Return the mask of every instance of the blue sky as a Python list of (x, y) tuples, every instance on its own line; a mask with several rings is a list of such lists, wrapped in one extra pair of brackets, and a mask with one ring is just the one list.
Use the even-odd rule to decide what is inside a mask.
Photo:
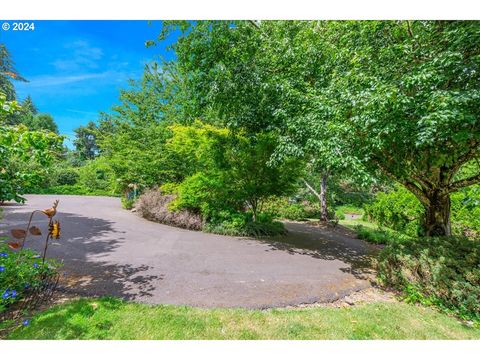
[(60, 133), (72, 137), (73, 129), (92, 120), (96, 120), (99, 111), (108, 111), (114, 103), (118, 103), (119, 90), (128, 86), (127, 79), (139, 79), (146, 63), (160, 56), (170, 58), (174, 55), (165, 49), (172, 39), (155, 47), (145, 48), (145, 40), (155, 39), (161, 29), (161, 22), (132, 21), (49, 21), (35, 21), (35, 31), (0, 31), (0, 42), (6, 45), (11, 54), (18, 72), (30, 82), (15, 82), (17, 97), (21, 101), (29, 94), (40, 112), (50, 113), (58, 124)]

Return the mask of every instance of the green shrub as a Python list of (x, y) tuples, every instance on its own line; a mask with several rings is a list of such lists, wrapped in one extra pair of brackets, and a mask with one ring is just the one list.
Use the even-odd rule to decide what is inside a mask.
[(410, 238), (406, 235), (389, 229), (384, 228), (380, 228), (374, 229), (366, 227), (362, 225), (358, 225), (354, 228), (357, 234), (358, 238), (362, 239), (369, 242), (377, 244), (390, 244), (390, 243), (403, 241)]
[(208, 218), (213, 213), (221, 210), (240, 206), (238, 201), (225, 185), (225, 180), (221, 172), (207, 174), (199, 172), (186, 179), (175, 187), (171, 186), (165, 186), (161, 188), (164, 190), (168, 188), (175, 189), (176, 199), (168, 206), (171, 211), (187, 210), (201, 213), (204, 218)]
[(246, 213), (230, 211), (225, 210), (214, 214), (204, 226), (203, 230), (207, 232), (215, 233), (224, 235), (258, 237), (279, 235), (285, 233), (285, 229), (282, 223), (273, 220), (270, 215), (264, 213), (260, 213), (257, 215), (257, 219), (254, 223), (252, 214), (248, 212)]
[(370, 203), (373, 199), (373, 194), (368, 191), (350, 191), (343, 189), (337, 185), (332, 183), (333, 187), (332, 190), (334, 198), (332, 199), (336, 205), (342, 206), (344, 205), (348, 206), (352, 206), (356, 208), (362, 208), (366, 204)]
[(78, 185), (89, 190), (91, 192), (99, 191), (105, 193), (113, 194), (118, 193), (118, 191), (114, 173), (112, 169), (105, 158), (99, 157), (94, 160), (89, 161), (83, 166), (78, 169), (79, 178), (78, 179)]
[(387, 193), (381, 192), (377, 193), (375, 201), (365, 207), (365, 216), (370, 220), (382, 225), (404, 233), (410, 236), (416, 236), (420, 233), (421, 229), (420, 221), (424, 210), (421, 204), (415, 196), (403, 187), (399, 186), (395, 190)]
[(11, 251), (5, 244), (0, 244), (0, 313), (4, 311), (11, 305), (20, 300), (27, 290), (32, 291), (41, 286), (41, 277), (56, 271), (57, 266), (55, 262), (46, 260), (43, 264), (37, 253), (31, 250), (25, 248), (21, 253)]
[(346, 217), (344, 211), (340, 209), (339, 209), (335, 211), (335, 216), (340, 220), (345, 220)]
[(476, 185), (470, 187), (461, 189), (460, 191), (452, 194), (451, 196), (452, 226), (454, 233), (465, 235), (472, 237), (480, 237), (480, 185)]
[(303, 206), (299, 204), (290, 204), (279, 210), (278, 214), (281, 218), (293, 220), (302, 220), (307, 218), (306, 212)]
[[(416, 236), (421, 233), (421, 219), (424, 213), (424, 208), (416, 197), (402, 186), (397, 186), (395, 190), (387, 193), (381, 192), (377, 193), (375, 201), (365, 207), (365, 213), (364, 217), (381, 225), (386, 226), (411, 236)], [(452, 230), (455, 235), (466, 235), (470, 237), (480, 237), (480, 186), (477, 185), (465, 188), (451, 195), (451, 214)]]
[(124, 209), (131, 210), (133, 208), (136, 201), (136, 199), (132, 198), (133, 199), (128, 199), (124, 197), (122, 197), (121, 200), (122, 206)]
[(304, 201), (296, 203), (291, 203), (288, 198), (284, 197), (271, 197), (265, 201), (262, 205), (262, 211), (270, 215), (275, 218), (285, 219), (292, 220), (304, 220), (310, 218), (319, 218), (319, 213), (320, 209), (318, 204), (313, 204), (308, 201)]
[(392, 242), (382, 250), (379, 255), (377, 265), (379, 278), (384, 285), (391, 286), (403, 290), (408, 301), (419, 301), (426, 304), (433, 304), (453, 312), (462, 317), (480, 321), (480, 241), (463, 237), (451, 237), (445, 238), (425, 237), (399, 242)]
[(60, 167), (62, 168), (56, 168), (53, 173), (50, 180), (49, 184), (52, 186), (65, 185), (74, 185), (78, 182), (79, 176), (78, 172), (75, 168), (71, 168), (65, 167), (67, 168)]

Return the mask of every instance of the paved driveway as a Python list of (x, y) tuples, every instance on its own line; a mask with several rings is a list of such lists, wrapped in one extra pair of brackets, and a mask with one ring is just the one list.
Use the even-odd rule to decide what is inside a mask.
[[(283, 238), (258, 240), (216, 235), (179, 229), (147, 221), (134, 214), (121, 208), (119, 199), (106, 197), (30, 195), (25, 205), (11, 204), (4, 206), (4, 217), (0, 226), (0, 234), (7, 234), (12, 227), (25, 226), (30, 210), (48, 208), (55, 198), (60, 200), (58, 217), (62, 226), (62, 239), (51, 244), (49, 256), (64, 261), (65, 282), (70, 284), (70, 289), (82, 295), (113, 295), (140, 302), (178, 304), (206, 307), (239, 307), (262, 308), (317, 302), (331, 301), (355, 291), (370, 286), (365, 260), (374, 249), (366, 243), (342, 234), (340, 229), (335, 231), (325, 230), (299, 223), (287, 223), (289, 235)], [(26, 245), (39, 249), (39, 240), (30, 237)], [(42, 228), (42, 215), (36, 215), (34, 224)]]

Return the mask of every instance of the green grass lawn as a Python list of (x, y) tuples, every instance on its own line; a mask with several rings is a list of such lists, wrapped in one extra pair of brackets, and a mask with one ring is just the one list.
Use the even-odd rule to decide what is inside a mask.
[(8, 339), (480, 339), (480, 329), (468, 327), (457, 320), (428, 308), (402, 303), (376, 303), (345, 308), (321, 307), (316, 308), (260, 310), (226, 309), (202, 309), (178, 306), (152, 306), (125, 302), (111, 298), (91, 299), (85, 298), (54, 307), (34, 317), (28, 326), (23, 326), (9, 333)]
[(343, 205), (335, 207), (336, 212), (339, 212), (345, 214), (351, 214), (362, 215), (364, 214), (364, 210), (362, 208), (350, 205)]
[(361, 225), (367, 228), (374, 229), (378, 229), (378, 225), (375, 224), (370, 222), (364, 221), (360, 219), (341, 219), (343, 220), (339, 220), (339, 224), (354, 230), (356, 226)]
[(344, 219), (339, 221), (339, 224), (344, 226), (356, 232), (358, 237), (359, 238), (368, 241), (372, 243), (381, 244), (388, 244), (394, 242), (402, 241), (409, 238), (408, 236), (392, 229), (385, 227), (381, 227), (376, 224), (366, 221), (359, 219)]

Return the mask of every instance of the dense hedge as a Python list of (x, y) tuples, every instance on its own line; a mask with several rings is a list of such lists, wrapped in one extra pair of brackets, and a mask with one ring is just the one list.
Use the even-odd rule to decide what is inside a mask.
[(386, 246), (378, 256), (377, 265), (379, 278), (384, 285), (391, 286), (403, 290), (408, 300), (421, 302), (425, 304), (432, 304), (454, 312), (462, 317), (480, 321), (480, 241), (463, 237), (450, 237), (446, 238), (425, 237), (397, 242), (393, 242)]

